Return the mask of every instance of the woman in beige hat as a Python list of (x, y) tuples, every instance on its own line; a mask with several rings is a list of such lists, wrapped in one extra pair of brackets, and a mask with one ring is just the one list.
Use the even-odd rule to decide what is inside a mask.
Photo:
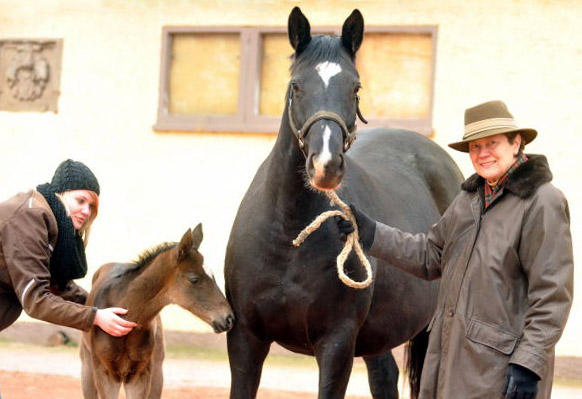
[[(442, 278), (435, 314), (429, 325), (430, 338), (422, 375), (420, 398), (497, 398), (516, 399), (550, 398), (553, 376), (554, 348), (564, 329), (572, 302), (573, 288), (573, 257), (568, 204), (563, 194), (550, 183), (552, 175), (545, 157), (541, 155), (525, 155), (522, 149), (538, 135), (535, 130), (518, 127), (503, 101), (491, 101), (466, 110), (463, 140), (449, 145), (457, 151), (468, 152), (476, 172), (462, 184), (461, 191), (440, 219), (427, 234), (413, 235), (375, 221), (353, 207), (363, 246), (372, 256), (384, 259), (396, 267), (427, 280)], [(353, 231), (352, 223), (343, 219), (337, 223), (342, 238)]]
[(72, 280), (86, 276), (87, 270), (85, 250), (91, 225), (98, 212), (100, 187), (96, 177), (85, 164), (68, 159), (58, 166), (50, 183), (42, 184), (32, 190), (18, 194), (0, 204), (0, 331), (14, 323), (23, 310), (33, 318), (86, 331), (95, 324), (112, 336), (121, 336), (129, 333), (136, 324), (119, 317), (128, 311), (121, 308), (99, 309), (84, 305), (88, 293)]

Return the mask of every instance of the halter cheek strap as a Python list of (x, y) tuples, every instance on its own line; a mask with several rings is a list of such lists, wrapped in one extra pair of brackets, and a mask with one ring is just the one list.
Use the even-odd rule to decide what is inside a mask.
[[(355, 140), (357, 133), (357, 127), (355, 124), (352, 130), (349, 130), (343, 119), (337, 114), (333, 112), (323, 110), (318, 112), (313, 115), (298, 129), (295, 125), (292, 110), (292, 98), (290, 93), (288, 101), (288, 113), (289, 125), (295, 136), (304, 155), (306, 155), (304, 151), (304, 138), (310, 127), (316, 122), (323, 119), (334, 121), (339, 125), (345, 138), (344, 141), (343, 152), (347, 151)], [(365, 123), (368, 123), (361, 114), (359, 107), (359, 101), (358, 100), (357, 112), (358, 117)]]

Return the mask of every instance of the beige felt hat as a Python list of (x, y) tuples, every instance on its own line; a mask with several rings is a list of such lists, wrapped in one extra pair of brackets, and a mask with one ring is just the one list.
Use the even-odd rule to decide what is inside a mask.
[(519, 132), (524, 140), (525, 144), (529, 143), (535, 139), (537, 135), (537, 131), (533, 129), (518, 127), (513, 117), (504, 102), (500, 101), (491, 101), (466, 109), (464, 119), (465, 126), (462, 141), (449, 144), (449, 147), (462, 152), (469, 152), (468, 144), (471, 141), (495, 135), (515, 132)]

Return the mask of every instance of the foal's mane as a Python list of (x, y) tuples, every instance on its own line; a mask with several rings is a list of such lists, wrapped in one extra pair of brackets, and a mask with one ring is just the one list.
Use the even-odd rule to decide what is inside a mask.
[(156, 257), (161, 253), (173, 248), (177, 246), (178, 242), (164, 242), (141, 252), (133, 262), (132, 262), (135, 266), (134, 270), (141, 268), (147, 265)]
[(354, 61), (343, 47), (341, 40), (337, 37), (326, 35), (314, 35), (309, 44), (299, 55), (293, 54), (291, 57), (293, 61), (290, 70), (293, 75), (299, 67), (303, 65), (310, 66), (314, 66), (319, 63), (324, 61), (340, 63), (341, 62), (346, 62), (353, 65)]

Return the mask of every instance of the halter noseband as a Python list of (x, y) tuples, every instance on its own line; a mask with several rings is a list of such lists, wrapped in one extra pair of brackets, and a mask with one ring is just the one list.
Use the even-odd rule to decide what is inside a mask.
[[(353, 130), (349, 130), (342, 117), (335, 113), (334, 112), (322, 110), (315, 113), (298, 129), (295, 125), (292, 110), (292, 94), (289, 90), (288, 107), (288, 113), (289, 125), (297, 140), (301, 150), (306, 157), (304, 149), (305, 144), (304, 141), (305, 136), (311, 126), (316, 122), (323, 119), (334, 121), (339, 125), (345, 138), (344, 140), (343, 151), (345, 152), (349, 149), (356, 138), (357, 132), (357, 126), (354, 124)], [(357, 115), (363, 123), (368, 123), (366, 119), (362, 116), (359, 106), (359, 96), (356, 95), (357, 107)]]

